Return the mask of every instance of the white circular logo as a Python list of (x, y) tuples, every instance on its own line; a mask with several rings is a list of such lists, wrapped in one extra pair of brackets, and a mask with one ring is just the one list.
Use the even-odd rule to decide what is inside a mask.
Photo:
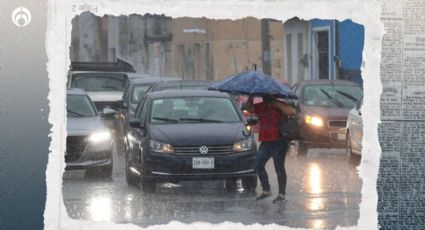
[(31, 20), (31, 14), (29, 10), (23, 7), (17, 7), (12, 13), (12, 20), (15, 25), (19, 27), (23, 27), (27, 26), (30, 22)]
[(203, 155), (207, 154), (208, 152), (208, 148), (206, 146), (202, 146), (199, 148), (199, 152)]

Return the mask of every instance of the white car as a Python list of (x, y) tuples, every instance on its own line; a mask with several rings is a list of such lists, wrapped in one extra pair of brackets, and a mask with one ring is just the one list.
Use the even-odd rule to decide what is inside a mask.
[(347, 143), (346, 147), (347, 157), (351, 160), (357, 156), (358, 158), (361, 156), (362, 150), (363, 127), (362, 123), (361, 110), (363, 99), (364, 98), (361, 98), (354, 108), (350, 111), (348, 117), (347, 121), (346, 134), (346, 141)]

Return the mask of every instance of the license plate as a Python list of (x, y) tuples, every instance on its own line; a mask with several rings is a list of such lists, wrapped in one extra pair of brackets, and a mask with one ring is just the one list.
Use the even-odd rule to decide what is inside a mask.
[(195, 157), (193, 158), (192, 159), (192, 168), (195, 169), (214, 169), (214, 158), (210, 157)]

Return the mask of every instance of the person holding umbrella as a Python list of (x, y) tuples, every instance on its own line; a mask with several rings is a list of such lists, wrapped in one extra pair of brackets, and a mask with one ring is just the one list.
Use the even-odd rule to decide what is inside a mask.
[(268, 175), (265, 166), (267, 162), (270, 158), (273, 158), (275, 170), (277, 175), (279, 191), (279, 195), (273, 200), (273, 203), (283, 203), (287, 201), (286, 196), (286, 189), (287, 177), (285, 167), (285, 159), (289, 144), (287, 140), (282, 140), (279, 133), (279, 129), (280, 119), (284, 116), (289, 116), (295, 114), (296, 112), (295, 108), (271, 96), (263, 96), (263, 102), (257, 104), (253, 104), (253, 96), (251, 95), (244, 107), (249, 111), (258, 115), (260, 125), (259, 136), (259, 140), (261, 143), (258, 150), (257, 157), (257, 173), (260, 180), (263, 191), (262, 194), (257, 197), (256, 200), (261, 200), (271, 195), (270, 184), (269, 185)]
[[(284, 162), (288, 145), (288, 141), (281, 139), (279, 131), (280, 123), (280, 119), (285, 116), (290, 116), (296, 113), (296, 109), (283, 101), (275, 99), (277, 98), (288, 99), (297, 99), (297, 96), (286, 86), (278, 82), (268, 75), (256, 70), (243, 72), (213, 83), (207, 88), (210, 90), (216, 90), (233, 94), (238, 94), (249, 95), (245, 108), (250, 112), (256, 113), (259, 117), (260, 128), (259, 133), (259, 140), (261, 143), (257, 155), (257, 173), (262, 185), (263, 191), (261, 195), (257, 197), (257, 201), (263, 199), (271, 195), (270, 186), (267, 173), (265, 169), (266, 162), (272, 157), (274, 161), (275, 169), (277, 174), (279, 187), (279, 194), (273, 201), (281, 203), (286, 202), (286, 172), (284, 166)], [(263, 102), (253, 105), (253, 96), (263, 97)]]

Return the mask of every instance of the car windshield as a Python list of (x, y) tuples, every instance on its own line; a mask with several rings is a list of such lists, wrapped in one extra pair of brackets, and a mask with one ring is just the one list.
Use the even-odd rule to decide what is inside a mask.
[(89, 99), (88, 96), (84, 95), (74, 95), (70, 94), (72, 95), (67, 95), (67, 117), (91, 117), (96, 116), (96, 112), (95, 109)]
[(167, 123), (224, 123), (241, 122), (241, 119), (237, 110), (230, 99), (231, 98), (205, 97), (180, 97), (178, 98), (172, 98), (156, 99), (152, 101), (151, 118), (150, 122), (156, 124)]
[(87, 91), (124, 91), (126, 85), (128, 81), (126, 74), (110, 73), (76, 73), (78, 74), (73, 74), (72, 78), (71, 87), (74, 88), (81, 88)]
[(143, 96), (150, 87), (152, 85), (144, 84), (134, 85), (131, 95), (131, 100), (130, 100), (132, 104), (138, 104)]
[(362, 96), (362, 91), (360, 87), (349, 85), (306, 85), (303, 90), (303, 104), (309, 106), (337, 107), (341, 107), (350, 108), (355, 107), (357, 102)]

